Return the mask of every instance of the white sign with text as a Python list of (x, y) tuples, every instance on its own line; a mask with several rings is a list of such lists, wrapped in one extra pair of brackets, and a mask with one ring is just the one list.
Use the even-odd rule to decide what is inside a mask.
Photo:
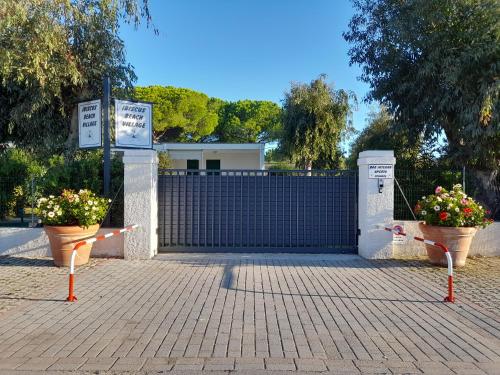
[(389, 164), (386, 165), (382, 164), (369, 164), (368, 167), (369, 176), (367, 176), (371, 179), (392, 179), (393, 177), (393, 172), (394, 166)]
[(79, 148), (93, 148), (102, 146), (101, 115), (101, 100), (94, 100), (92, 101), (78, 103), (78, 115), (79, 137)]
[(115, 147), (143, 148), (152, 149), (152, 103), (125, 101), (127, 100), (115, 100)]

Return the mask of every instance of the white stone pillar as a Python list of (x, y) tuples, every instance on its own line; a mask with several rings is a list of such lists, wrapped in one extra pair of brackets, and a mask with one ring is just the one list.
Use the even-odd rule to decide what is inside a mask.
[[(384, 169), (388, 172), (392, 169), (392, 177), (394, 172), (395, 159), (393, 151), (369, 150), (360, 153), (357, 162), (359, 169), (358, 226), (360, 230), (360, 234), (358, 240), (358, 251), (360, 256), (371, 259), (376, 259), (391, 258), (393, 254), (392, 237), (392, 233), (376, 228), (380, 225), (385, 225), (391, 227), (393, 223), (394, 201), (394, 178), (370, 178), (369, 170), (372, 165), (372, 177), (380, 172), (384, 173)], [(383, 183), (383, 187), (379, 187), (379, 182)], [(384, 167), (373, 167), (375, 166), (386, 166)]]
[(158, 243), (157, 230), (158, 224), (157, 191), (158, 169), (158, 158), (155, 150), (139, 150), (131, 149), (126, 151), (123, 158), (124, 168), (124, 221), (125, 225), (137, 224), (140, 226), (137, 230), (125, 235), (124, 246), (124, 258), (128, 260), (137, 259), (149, 259), (157, 254)]

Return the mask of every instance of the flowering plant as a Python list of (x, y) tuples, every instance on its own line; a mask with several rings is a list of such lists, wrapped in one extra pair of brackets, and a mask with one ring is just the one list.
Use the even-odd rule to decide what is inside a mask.
[(417, 203), (415, 207), (415, 213), (428, 225), (452, 227), (485, 227), (494, 221), (485, 217), (489, 212), (467, 195), (461, 190), (462, 186), (457, 183), (450, 192), (440, 186), (436, 187), (435, 194), (424, 196)]
[(37, 205), (35, 212), (45, 225), (75, 225), (87, 228), (88, 226), (100, 223), (105, 216), (109, 205), (110, 200), (99, 197), (89, 190), (81, 190), (77, 193), (72, 190), (63, 190), (60, 196), (51, 195), (38, 199)]

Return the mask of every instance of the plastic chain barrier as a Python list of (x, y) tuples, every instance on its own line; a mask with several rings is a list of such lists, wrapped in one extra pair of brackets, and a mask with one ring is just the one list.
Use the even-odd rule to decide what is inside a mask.
[(138, 228), (138, 224), (133, 224), (135, 225), (130, 225), (118, 230), (101, 235), (88, 239), (77, 242), (73, 248), (70, 265), (69, 286), (69, 294), (66, 300), (70, 302), (73, 302), (77, 300), (77, 298), (74, 294), (74, 267), (75, 259), (77, 255), (77, 250), (82, 246), (88, 244), (114, 236)]
[(448, 295), (444, 299), (445, 302), (449, 302), (454, 303), (455, 299), (453, 287), (453, 267), (452, 258), (447, 248), (444, 244), (430, 240), (415, 236), (409, 236), (405, 233), (398, 227), (390, 228), (382, 226), (381, 228), (387, 231), (392, 232), (398, 235), (403, 235), (418, 241), (441, 248), (445, 254), (447, 259), (448, 275)]

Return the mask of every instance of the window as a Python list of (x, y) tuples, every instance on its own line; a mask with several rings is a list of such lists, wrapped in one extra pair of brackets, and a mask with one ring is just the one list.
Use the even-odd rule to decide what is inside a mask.
[[(197, 160), (187, 160), (187, 169), (190, 170), (198, 170), (199, 168), (199, 160), (195, 159)], [(188, 175), (196, 175), (199, 173), (195, 172), (188, 172)]]
[[(220, 170), (220, 160), (213, 159), (211, 160), (206, 160), (206, 169), (209, 170)], [(207, 175), (217, 175), (220, 173), (211, 172), (207, 172)]]

